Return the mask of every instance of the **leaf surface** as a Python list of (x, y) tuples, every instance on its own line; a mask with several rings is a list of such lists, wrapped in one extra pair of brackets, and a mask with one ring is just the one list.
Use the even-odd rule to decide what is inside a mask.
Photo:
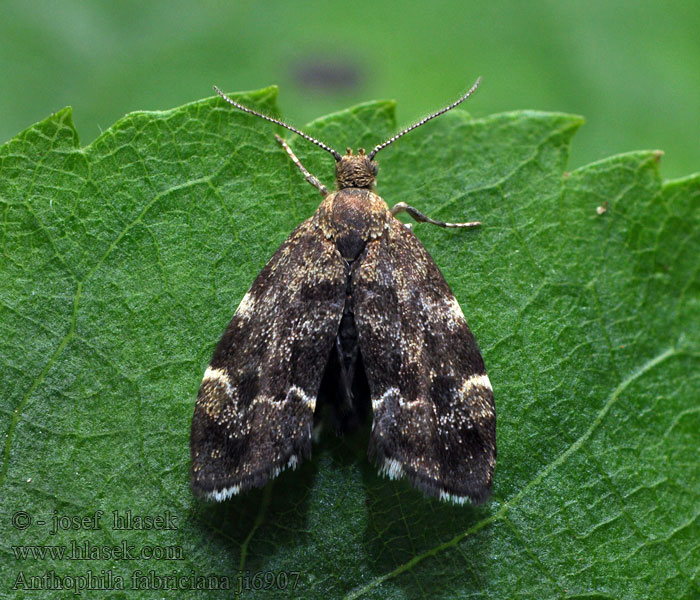
[[(262, 489), (219, 505), (196, 501), (189, 490), (189, 426), (198, 387), (214, 346), (254, 277), (293, 228), (313, 213), (320, 199), (273, 139), (274, 127), (210, 98), (169, 111), (128, 114), (87, 148), (81, 148), (67, 108), (30, 128), (0, 148), (0, 191), (2, 262), (0, 287), (3, 441), (0, 476), (3, 594), (21, 596), (33, 577), (54, 577), (52, 595), (106, 576), (103, 587), (139, 597), (159, 597), (185, 591), (193, 597), (240, 597), (371, 598), (584, 598), (697, 597), (700, 557), (698, 432), (700, 428), (700, 176), (663, 183), (658, 171), (659, 153), (635, 151), (565, 173), (570, 141), (583, 120), (570, 115), (522, 111), (475, 120), (457, 110), (410, 134), (379, 154), (379, 192), (391, 206), (401, 200), (440, 220), (482, 220), (483, 228), (465, 233), (418, 225), (414, 229), (443, 271), (479, 341), (496, 395), (499, 451), (493, 497), (481, 507), (455, 507), (427, 499), (404, 482), (381, 479), (366, 458), (367, 430), (343, 439), (323, 434), (310, 461)], [(319, 120), (305, 129), (341, 152), (348, 145), (370, 148), (396, 131), (393, 103), (375, 101)], [(334, 160), (315, 147), (293, 138), (289, 140), (308, 169), (331, 187)], [(114, 510), (121, 516), (161, 516), (167, 528), (115, 529)], [(237, 95), (241, 102), (275, 114), (275, 88)], [(68, 560), (68, 553), (93, 548), (101, 553), (89, 560)], [(131, 548), (128, 561), (113, 548)]]

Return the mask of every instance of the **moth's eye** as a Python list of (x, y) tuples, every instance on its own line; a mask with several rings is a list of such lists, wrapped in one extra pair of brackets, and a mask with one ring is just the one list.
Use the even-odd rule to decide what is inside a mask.
[(373, 162), (371, 162), (370, 164), (372, 173), (375, 177), (377, 175), (378, 169), (377, 164)]

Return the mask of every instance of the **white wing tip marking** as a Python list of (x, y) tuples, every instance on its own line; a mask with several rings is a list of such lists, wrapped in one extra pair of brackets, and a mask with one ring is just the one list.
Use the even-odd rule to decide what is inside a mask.
[(385, 459), (380, 469), (380, 473), (387, 476), (391, 479), (397, 479), (403, 476), (403, 466), (397, 459), (389, 458)]
[(456, 504), (462, 505), (468, 502), (469, 498), (467, 496), (463, 496), (455, 495), (445, 491), (444, 489), (440, 491), (439, 499), (443, 501), (450, 502)]
[(240, 485), (235, 485), (230, 487), (219, 490), (215, 490), (206, 494), (206, 498), (210, 500), (214, 500), (220, 502), (226, 500), (232, 496), (238, 494), (240, 490)]
[[(380, 469), (380, 474), (388, 476), (391, 479), (400, 479), (404, 474), (403, 466), (397, 459), (389, 458), (385, 459)], [(449, 502), (454, 504), (463, 505), (471, 501), (469, 497), (452, 494), (443, 489), (444, 490), (440, 490), (439, 497), (441, 501)]]
[[(218, 490), (213, 490), (205, 495), (206, 500), (213, 500), (219, 502), (224, 501), (239, 493), (241, 489), (241, 485), (236, 485)], [(291, 455), (286, 465), (279, 465), (270, 472), (270, 479), (276, 478), (285, 468), (296, 469), (299, 463), (299, 459), (297, 455)]]

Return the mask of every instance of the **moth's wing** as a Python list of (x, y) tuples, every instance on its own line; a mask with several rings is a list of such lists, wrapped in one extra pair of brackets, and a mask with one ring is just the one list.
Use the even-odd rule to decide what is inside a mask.
[(369, 451), (383, 473), (393, 478), (405, 476), (417, 487), (430, 495), (458, 503), (470, 499), (474, 504), (484, 500), (490, 491), (496, 455), (495, 434), (496, 417), (492, 390), (479, 349), (456, 299), (434, 261), (413, 233), (396, 219), (390, 219), (389, 227), (379, 239), (369, 242), (352, 275), (352, 297), (361, 355), (370, 387), (374, 416)]
[(333, 244), (326, 239), (309, 219), (300, 225), (282, 245), (261, 272), (240, 304), (217, 347), (199, 390), (191, 428), (191, 482), (196, 494), (220, 501), (251, 487), (260, 487), (286, 467), (295, 467), (303, 458), (310, 456), (313, 415), (321, 379), (337, 333), (345, 302), (347, 267)]

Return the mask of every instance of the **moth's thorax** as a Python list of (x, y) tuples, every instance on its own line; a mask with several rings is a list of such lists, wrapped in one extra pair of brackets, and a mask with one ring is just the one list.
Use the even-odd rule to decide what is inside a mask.
[(316, 226), (320, 228), (327, 239), (333, 240), (340, 253), (346, 260), (351, 261), (358, 257), (364, 247), (369, 240), (378, 238), (386, 228), (387, 224), (392, 217), (387, 205), (382, 198), (368, 189), (346, 188), (329, 194), (321, 204), (314, 218)]
[(371, 189), (376, 185), (377, 165), (374, 161), (370, 160), (363, 149), (359, 149), (357, 155), (353, 155), (352, 150), (348, 147), (347, 154), (340, 159), (336, 164), (336, 186), (338, 190), (349, 188), (358, 188)]

